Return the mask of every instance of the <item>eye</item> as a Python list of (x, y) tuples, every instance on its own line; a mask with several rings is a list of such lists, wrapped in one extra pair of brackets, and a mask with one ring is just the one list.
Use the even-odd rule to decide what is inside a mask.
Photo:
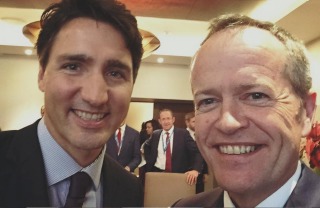
[(253, 92), (255, 93), (250, 93), (248, 97), (249, 99), (256, 100), (268, 98), (269, 96), (266, 95), (266, 94), (258, 92)]
[(243, 96), (242, 99), (245, 102), (250, 105), (262, 106), (267, 105), (267, 103), (272, 99), (267, 94), (259, 92), (251, 92), (253, 93), (248, 93)]
[(68, 63), (66, 64), (65, 64), (61, 67), (64, 69), (70, 71), (76, 71), (80, 70), (80, 65), (75, 63)]
[(115, 78), (118, 79), (124, 78), (124, 76), (122, 72), (116, 71), (111, 71), (107, 73), (107, 76), (110, 76)]
[(200, 101), (196, 103), (196, 110), (202, 112), (207, 112), (212, 110), (217, 106), (218, 100), (214, 98), (205, 98), (207, 99), (200, 100)]

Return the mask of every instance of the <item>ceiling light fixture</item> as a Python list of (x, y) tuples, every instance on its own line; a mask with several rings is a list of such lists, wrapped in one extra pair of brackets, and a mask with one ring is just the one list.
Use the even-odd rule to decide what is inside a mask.
[[(148, 31), (141, 29), (139, 29), (139, 31), (143, 39), (142, 42), (143, 47), (144, 51), (142, 59), (143, 58), (145, 58), (149, 56), (149, 55), (160, 47), (160, 42), (158, 38), (155, 35)], [(39, 20), (28, 24), (23, 27), (23, 34), (34, 44), (35, 44), (41, 28)]]
[(164, 62), (164, 58), (163, 57), (159, 57), (158, 59), (157, 57), (157, 63), (163, 63)]
[(33, 54), (33, 50), (31, 49), (27, 49), (23, 52), (27, 55), (29, 55), (29, 56)]

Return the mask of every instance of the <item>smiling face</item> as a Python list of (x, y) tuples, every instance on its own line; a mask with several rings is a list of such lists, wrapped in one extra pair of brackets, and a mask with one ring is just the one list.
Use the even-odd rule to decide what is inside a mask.
[(310, 120), (306, 115), (306, 111), (299, 97), (295, 94), (289, 81), (284, 77), (283, 72), (286, 62), (286, 54), (284, 46), (268, 32), (260, 29), (248, 28), (243, 31), (236, 33), (234, 29), (230, 29), (219, 32), (210, 37), (200, 49), (193, 65), (191, 80), (196, 109), (196, 126), (198, 146), (208, 165), (214, 170), (214, 174), (220, 186), (227, 190), (234, 201), (239, 205), (255, 206), (285, 183), (295, 172), (299, 155), (300, 138), (307, 134), (310, 126)]
[(116, 129), (124, 119), (127, 113), (130, 101), (133, 85), (132, 66), (132, 62), (130, 53), (126, 47), (121, 34), (110, 25), (87, 18), (78, 18), (71, 21), (64, 26), (58, 34), (53, 44), (48, 63), (45, 69), (40, 69), (39, 76), (39, 89), (44, 92), (46, 112), (44, 117), (45, 123), (49, 131), (56, 141), (80, 164), (85, 165), (92, 162), (100, 152), (109, 137), (114, 133)]
[(163, 130), (168, 131), (173, 127), (175, 121), (175, 117), (173, 117), (172, 112), (167, 110), (162, 111), (159, 115), (159, 120), (158, 120), (160, 124), (163, 129)]

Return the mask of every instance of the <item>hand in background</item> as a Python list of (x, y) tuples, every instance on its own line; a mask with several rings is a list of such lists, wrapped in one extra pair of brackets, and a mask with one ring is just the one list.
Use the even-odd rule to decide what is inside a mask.
[(199, 172), (195, 170), (190, 170), (192, 171), (189, 171), (185, 173), (187, 176), (186, 182), (190, 185), (192, 185), (196, 184), (198, 175), (199, 175)]

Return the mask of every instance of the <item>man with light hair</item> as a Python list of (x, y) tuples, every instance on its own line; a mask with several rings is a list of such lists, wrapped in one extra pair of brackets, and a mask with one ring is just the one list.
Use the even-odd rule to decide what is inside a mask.
[(232, 14), (217, 17), (212, 21), (209, 34), (202, 44), (193, 61), (191, 75), (191, 85), (196, 111), (196, 133), (198, 147), (209, 167), (213, 172), (219, 187), (208, 192), (202, 193), (179, 201), (173, 206), (182, 207), (310, 207), (320, 207), (320, 177), (314, 173), (299, 160), (299, 154), (301, 138), (305, 137), (310, 133), (315, 105), (315, 98), (314, 93), (310, 92), (311, 84), (309, 65), (304, 46), (288, 32), (272, 23), (259, 21), (242, 15)]

